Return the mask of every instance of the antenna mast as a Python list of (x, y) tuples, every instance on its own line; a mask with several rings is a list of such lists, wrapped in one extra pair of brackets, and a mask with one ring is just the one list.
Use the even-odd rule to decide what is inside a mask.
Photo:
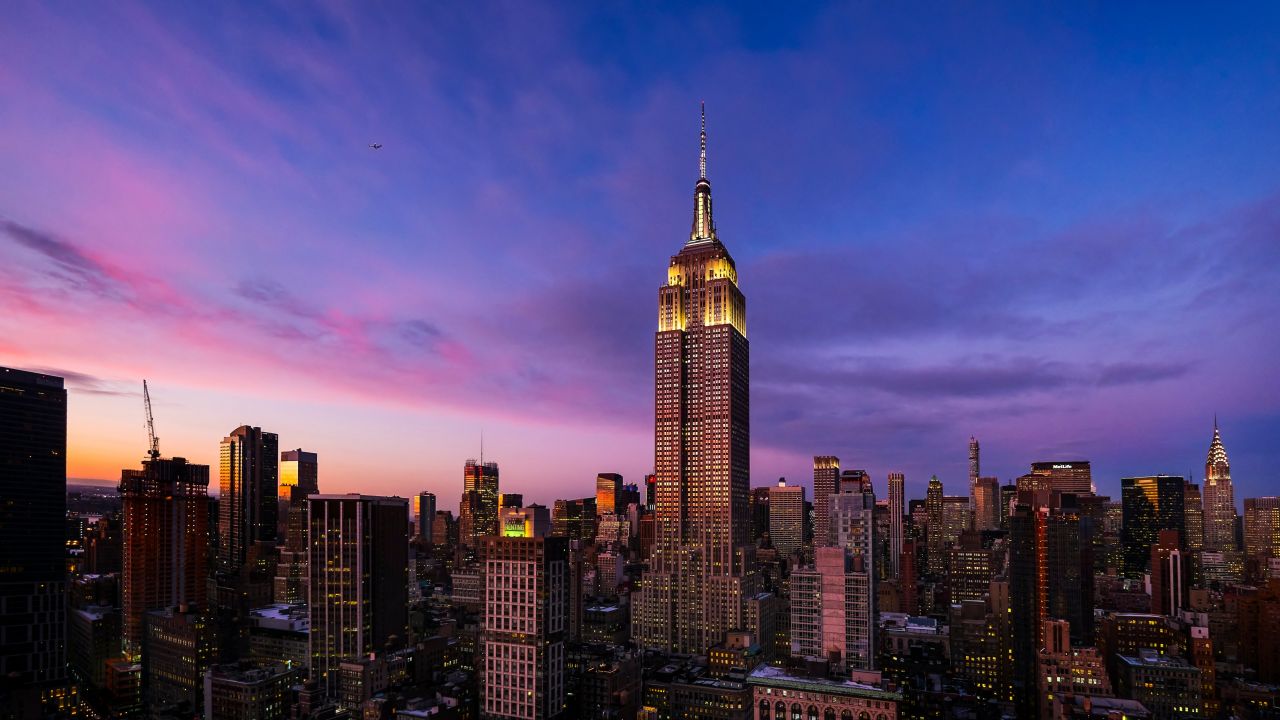
[(155, 432), (151, 401), (147, 381), (144, 379), (143, 383), (144, 387), (144, 403), (146, 418), (146, 424), (149, 442), (149, 455), (152, 460), (158, 460), (160, 457), (158, 442), (158, 438)]

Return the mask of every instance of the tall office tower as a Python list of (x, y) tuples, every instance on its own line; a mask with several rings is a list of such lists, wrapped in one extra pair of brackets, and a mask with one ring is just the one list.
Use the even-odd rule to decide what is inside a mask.
[(434, 494), (424, 490), (413, 497), (413, 507), (412, 511), (415, 524), (415, 536), (426, 542), (432, 542), (433, 532), (436, 513), (436, 498)]
[(1233, 550), (1237, 548), (1234, 529), (1236, 513), (1229, 461), (1221, 439), (1219, 429), (1215, 418), (1213, 435), (1206, 462), (1205, 479), (1203, 487), (1204, 534), (1204, 547), (1208, 550)]
[(1149, 476), (1136, 478), (1122, 478), (1122, 510), (1123, 514), (1121, 539), (1124, 550), (1124, 572), (1126, 576), (1141, 579), (1149, 569), (1150, 549), (1157, 542), (1159, 530), (1176, 530), (1181, 534), (1185, 533), (1185, 482), (1183, 478), (1174, 476)]
[(936, 475), (931, 477), (927, 487), (925, 504), (926, 522), (926, 572), (933, 575), (939, 574), (943, 571), (944, 555), (943, 507), (944, 503), (943, 485)]
[(562, 499), (554, 501), (552, 513), (553, 534), (571, 539), (593, 541), (596, 535), (597, 529), (597, 514), (595, 506), (595, 496), (574, 500), (566, 500)]
[(1176, 617), (1181, 609), (1187, 607), (1190, 587), (1188, 558), (1182, 550), (1180, 533), (1175, 530), (1161, 530), (1158, 534), (1158, 542), (1150, 548), (1151, 564), (1150, 580), (1151, 612), (1155, 614)]
[(384, 650), (393, 635), (403, 642), (408, 636), (407, 583), (408, 505), (405, 499), (352, 494), (342, 495), (316, 494), (308, 499), (310, 538), (310, 678), (319, 683), (329, 697), (337, 698), (340, 690), (340, 666), (343, 661)]
[(1030, 490), (1069, 493), (1081, 495), (1093, 492), (1090, 461), (1076, 460), (1078, 461), (1050, 461), (1033, 463), (1030, 474), (1018, 477), (1016, 484), (1019, 491)]
[(644, 490), (645, 494), (644, 498), (647, 512), (652, 513), (656, 506), (656, 475), (652, 474), (647, 474), (645, 478)]
[(891, 577), (900, 578), (900, 558), (903, 546), (904, 490), (904, 481), (905, 477), (903, 473), (895, 472), (888, 474), (888, 483), (890, 522), (890, 561), (892, 566)]
[(973, 498), (974, 530), (994, 530), (1000, 528), (1000, 487), (998, 479), (991, 477), (978, 477), (973, 484)]
[(60, 683), (66, 677), (66, 566), (65, 562), (67, 394), (61, 377), (0, 367), (0, 556), (0, 671), (0, 679), (14, 674), (35, 693)]
[(838, 479), (840, 474), (839, 459), (834, 456), (813, 456), (813, 501), (815, 520), (814, 544), (818, 546), (828, 545), (829, 513), (829, 505), (828, 498), (837, 492)]
[(706, 175), (706, 139), (704, 114), (699, 178), (695, 186), (692, 229), (686, 245), (669, 261), (667, 280), (658, 295), (658, 328), (655, 338), (655, 461), (656, 475), (655, 544), (649, 571), (642, 580), (633, 622), (640, 645), (701, 654), (723, 640), (726, 631), (742, 626), (743, 599), (754, 593), (755, 575), (747, 570), (751, 565), (749, 501), (749, 374), (745, 298), (738, 287), (735, 263), (718, 236), (712, 213), (711, 187)]
[(210, 478), (210, 466), (189, 463), (182, 457), (156, 458), (145, 460), (141, 470), (122, 470), (119, 492), (122, 499), (123, 525), (122, 578), (123, 641), (126, 654), (133, 656), (141, 652), (147, 611), (183, 605), (204, 606), (207, 598), (209, 533), (207, 491)]
[(968, 467), (969, 472), (968, 483), (970, 490), (969, 498), (970, 506), (976, 508), (976, 483), (981, 475), (980, 470), (980, 448), (979, 443), (975, 437), (971, 436), (969, 440)]
[(852, 552), (846, 547), (820, 547), (815, 549), (814, 566), (796, 570), (791, 576), (791, 653), (793, 657), (832, 660), (842, 669), (871, 669), (875, 668), (877, 611), (873, 569), (866, 563), (872, 558), (870, 554)]
[(247, 563), (250, 547), (259, 542), (275, 542), (277, 537), (278, 493), (278, 438), (275, 433), (263, 432), (261, 428), (245, 425), (233, 430), (220, 444), (220, 488), (218, 529), (220, 538), (219, 559), (226, 570), (239, 569)]
[(948, 552), (946, 584), (948, 596), (948, 604), (957, 604), (967, 600), (983, 600), (1000, 569), (1000, 564), (996, 549), (989, 545), (984, 546), (980, 532), (969, 531), (962, 534), (961, 538)]
[(479, 461), (468, 459), (464, 467), (464, 487), (462, 500), (459, 509), (459, 542), (469, 547), (480, 547), (479, 538), (497, 533), (499, 494), (499, 471), (497, 463)]
[(1016, 484), (1009, 484), (1000, 486), (1000, 522), (999, 527), (1003, 530), (1008, 530), (1008, 518), (1016, 502), (1017, 488)]
[(1264, 565), (1268, 559), (1280, 557), (1280, 497), (1271, 496), (1256, 498), (1245, 498), (1244, 503), (1244, 545), (1247, 558), (1260, 560)]
[(318, 493), (318, 455), (300, 449), (281, 451), (279, 466), (278, 505), (278, 541), (288, 549), (295, 552), (305, 551), (307, 526), (306, 497)]
[(1040, 491), (1021, 492), (1009, 521), (1010, 535), (1009, 569), (1010, 615), (1013, 628), (1013, 657), (1015, 693), (1023, 702), (1018, 716), (1034, 717), (1037, 685), (1036, 670), (1037, 650), (1046, 644), (1042, 633), (1046, 619), (1053, 618), (1070, 622), (1071, 642), (1076, 645), (1090, 644), (1093, 636), (1093, 581), (1091, 529), (1087, 518), (1075, 503), (1076, 495), (1051, 495), (1048, 504), (1042, 504)]
[(1186, 533), (1181, 539), (1184, 547), (1193, 557), (1204, 549), (1204, 519), (1202, 499), (1199, 485), (1188, 482), (1184, 485), (1184, 522)]
[(769, 487), (758, 487), (752, 489), (750, 497), (751, 517), (751, 538), (753, 542), (757, 541), (765, 534), (769, 532)]
[(944, 556), (948, 548), (956, 544), (963, 533), (971, 529), (971, 516), (968, 498), (963, 496), (945, 496), (943, 500), (942, 513), (942, 544)]
[(625, 505), (618, 505), (622, 490), (623, 475), (613, 473), (599, 473), (596, 480), (596, 509), (599, 516), (617, 514), (625, 512)]
[(784, 478), (780, 478), (777, 486), (770, 489), (769, 500), (769, 512), (770, 536), (772, 544), (779, 554), (786, 557), (804, 544), (805, 508), (805, 490), (803, 486), (787, 486)]
[(561, 716), (566, 704), (566, 644), (569, 621), (569, 539), (561, 537), (489, 537), (484, 540), (484, 628), (482, 636), (483, 677), (482, 716), (486, 718), (516, 718), (522, 720), (541, 720)]

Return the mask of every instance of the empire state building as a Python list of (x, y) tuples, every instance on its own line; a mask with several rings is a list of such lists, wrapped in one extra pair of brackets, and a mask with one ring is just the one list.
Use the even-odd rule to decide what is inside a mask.
[(695, 186), (692, 226), (688, 241), (669, 262), (666, 284), (658, 290), (658, 327), (655, 340), (655, 469), (656, 477), (655, 544), (650, 566), (633, 601), (633, 640), (642, 646), (699, 655), (722, 640), (729, 629), (746, 629), (743, 598), (754, 593), (756, 577), (748, 571), (753, 559), (749, 538), (749, 383), (745, 298), (738, 286), (735, 263), (718, 236), (712, 213), (711, 187), (706, 172), (706, 134), (704, 110), (701, 135), (700, 176)]

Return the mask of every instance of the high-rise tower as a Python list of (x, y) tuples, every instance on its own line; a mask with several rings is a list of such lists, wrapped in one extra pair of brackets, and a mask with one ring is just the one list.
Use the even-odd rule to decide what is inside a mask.
[(1228, 458), (1215, 417), (1213, 436), (1206, 461), (1205, 479), (1203, 487), (1204, 547), (1209, 550), (1236, 550), (1235, 533), (1235, 510), (1233, 489)]
[(480, 546), (480, 538), (498, 534), (499, 472), (497, 463), (468, 459), (464, 467), (464, 490), (459, 509), (459, 527), (460, 543), (475, 548)]
[(204, 606), (207, 592), (208, 500), (209, 466), (189, 463), (183, 458), (153, 458), (143, 461), (143, 470), (123, 469), (119, 491), (122, 498), (123, 524), (122, 598), (124, 647), (129, 654), (136, 654), (142, 647), (145, 613), (150, 610), (182, 605)]
[(980, 446), (978, 441), (975, 437), (971, 436), (969, 440), (968, 466), (969, 474), (968, 480), (970, 490), (969, 501), (971, 509), (976, 506), (975, 486), (980, 475)]
[(227, 569), (238, 569), (245, 564), (251, 547), (258, 542), (274, 542), (277, 538), (278, 492), (278, 438), (275, 433), (263, 432), (261, 428), (244, 425), (234, 430), (222, 441), (220, 449), (220, 486), (218, 530), (220, 535), (219, 558)]
[(704, 111), (701, 136), (700, 176), (695, 185), (692, 227), (687, 243), (669, 262), (666, 284), (658, 290), (658, 330), (655, 339), (655, 462), (656, 478), (655, 545), (651, 566), (642, 583), (634, 619), (635, 640), (642, 645), (700, 654), (723, 639), (725, 631), (742, 626), (744, 583), (748, 583), (749, 507), (749, 386), (745, 299), (738, 287), (735, 262), (719, 238), (712, 214), (711, 187), (706, 174), (706, 135)]
[(888, 480), (890, 515), (890, 561), (892, 569), (891, 577), (900, 578), (900, 557), (903, 547), (903, 521), (905, 508), (904, 503), (904, 474), (899, 472), (889, 473)]
[(838, 479), (840, 475), (840, 462), (836, 456), (813, 456), (813, 487), (814, 529), (814, 544), (818, 546), (828, 545), (829, 523), (829, 497), (837, 493)]
[(67, 394), (61, 377), (0, 367), (0, 678), (13, 676), (36, 687), (62, 681), (66, 675), (66, 566), (65, 562)]

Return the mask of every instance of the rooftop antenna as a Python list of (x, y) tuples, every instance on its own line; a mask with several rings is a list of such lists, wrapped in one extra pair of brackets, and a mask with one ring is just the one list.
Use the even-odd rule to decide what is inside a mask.
[(482, 467), (484, 464), (484, 432), (483, 427), (480, 434), (480, 463)]
[(143, 382), (144, 388), (144, 403), (149, 444), (149, 450), (148, 454), (153, 461), (159, 459), (160, 455), (158, 444), (158, 438), (155, 432), (152, 406), (147, 382), (144, 378)]
[(701, 121), (700, 144), (700, 157), (699, 161), (700, 167), (700, 178), (707, 179), (706, 162), (706, 130), (705, 107), (705, 101), (701, 101)]

